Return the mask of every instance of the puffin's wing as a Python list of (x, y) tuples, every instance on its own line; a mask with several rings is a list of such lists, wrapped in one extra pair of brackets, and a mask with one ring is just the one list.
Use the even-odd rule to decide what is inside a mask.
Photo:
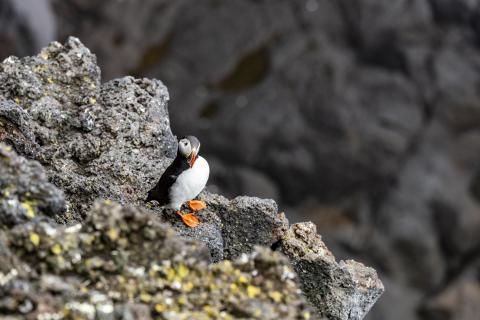
[(149, 191), (147, 198), (145, 201), (148, 202), (152, 200), (156, 200), (162, 205), (168, 204), (170, 200), (169, 197), (169, 189), (177, 179), (178, 175), (180, 175), (187, 166), (188, 169), (188, 163), (177, 157), (171, 165), (167, 168), (154, 188)]

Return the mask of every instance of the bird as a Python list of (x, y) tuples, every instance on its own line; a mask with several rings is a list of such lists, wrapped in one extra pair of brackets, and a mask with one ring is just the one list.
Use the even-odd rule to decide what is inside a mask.
[[(199, 221), (195, 214), (196, 212), (206, 208), (205, 202), (198, 200), (194, 200), (205, 187), (209, 177), (210, 169), (207, 161), (203, 157), (199, 156), (200, 144), (199, 139), (194, 136), (187, 136), (181, 138), (178, 142), (177, 154), (175, 159), (163, 173), (155, 187), (150, 190), (147, 195), (146, 202), (155, 200), (161, 205), (173, 208), (187, 226), (194, 228), (199, 225)], [(192, 213), (186, 213), (182, 212), (181, 207), (185, 202)]]

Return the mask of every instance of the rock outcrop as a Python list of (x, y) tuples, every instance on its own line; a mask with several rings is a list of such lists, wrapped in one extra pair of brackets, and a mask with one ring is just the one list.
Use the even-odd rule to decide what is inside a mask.
[(175, 152), (175, 142), (170, 129), (166, 103), (169, 99), (167, 89), (160, 81), (127, 77), (100, 84), (100, 70), (97, 65), (95, 56), (75, 38), (70, 38), (66, 44), (52, 43), (37, 56), (23, 58), (9, 57), (0, 66), (0, 96), (14, 101), (8, 103), (8, 108), (2, 108), (0, 112), (5, 127), (11, 127), (17, 130), (4, 130), (5, 140), (11, 141), (16, 150), (42, 163), (45, 167), (51, 180), (64, 191), (70, 205), (67, 214), (62, 216), (65, 221), (79, 221), (89, 208), (93, 200), (99, 197), (111, 199), (124, 203), (142, 200), (148, 187), (156, 180)]
[(232, 200), (206, 191), (199, 196), (207, 203), (207, 208), (198, 214), (202, 224), (196, 229), (187, 228), (170, 209), (144, 203), (145, 192), (151, 188), (175, 154), (176, 140), (170, 129), (167, 107), (168, 91), (160, 81), (127, 77), (101, 84), (95, 57), (77, 38), (71, 38), (64, 44), (53, 42), (37, 56), (24, 58), (8, 57), (0, 67), (0, 141), (7, 144), (0, 147), (0, 221), (5, 221), (0, 236), (0, 252), (7, 263), (2, 266), (0, 300), (1, 309), (8, 314), (37, 317), (42, 313), (74, 318), (147, 318), (159, 315), (166, 319), (213, 318), (306, 319), (319, 316), (334, 319), (362, 319), (383, 292), (383, 286), (374, 270), (354, 261), (336, 262), (310, 224), (290, 226), (274, 201), (248, 197), (238, 197)]

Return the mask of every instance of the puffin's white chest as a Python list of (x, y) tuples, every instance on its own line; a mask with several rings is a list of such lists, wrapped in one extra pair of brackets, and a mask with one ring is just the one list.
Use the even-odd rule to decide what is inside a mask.
[(209, 166), (207, 161), (202, 156), (198, 156), (192, 168), (187, 169), (178, 176), (175, 182), (170, 189), (170, 206), (178, 211), (183, 203), (194, 198), (204, 189), (209, 177)]

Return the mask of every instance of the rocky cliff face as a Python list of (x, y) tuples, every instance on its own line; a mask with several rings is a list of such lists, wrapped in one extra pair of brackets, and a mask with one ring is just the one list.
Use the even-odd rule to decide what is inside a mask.
[(166, 87), (158, 80), (123, 78), (101, 83), (95, 56), (76, 38), (70, 38), (65, 44), (52, 43), (36, 56), (23, 58), (9, 57), (0, 64), (0, 202), (0, 256), (3, 263), (0, 267), (0, 311), (5, 315), (32, 318), (115, 319), (160, 317), (164, 319), (310, 319), (320, 317), (335, 319), (362, 319), (383, 292), (383, 286), (374, 270), (354, 261), (336, 261), (317, 234), (314, 224), (290, 224), (274, 201), (248, 197), (238, 197), (232, 200), (207, 192), (201, 194), (208, 207), (199, 214), (201, 225), (194, 229), (187, 228), (167, 209), (145, 205), (142, 200), (175, 155), (176, 141), (170, 129), (167, 105), (169, 97)]

